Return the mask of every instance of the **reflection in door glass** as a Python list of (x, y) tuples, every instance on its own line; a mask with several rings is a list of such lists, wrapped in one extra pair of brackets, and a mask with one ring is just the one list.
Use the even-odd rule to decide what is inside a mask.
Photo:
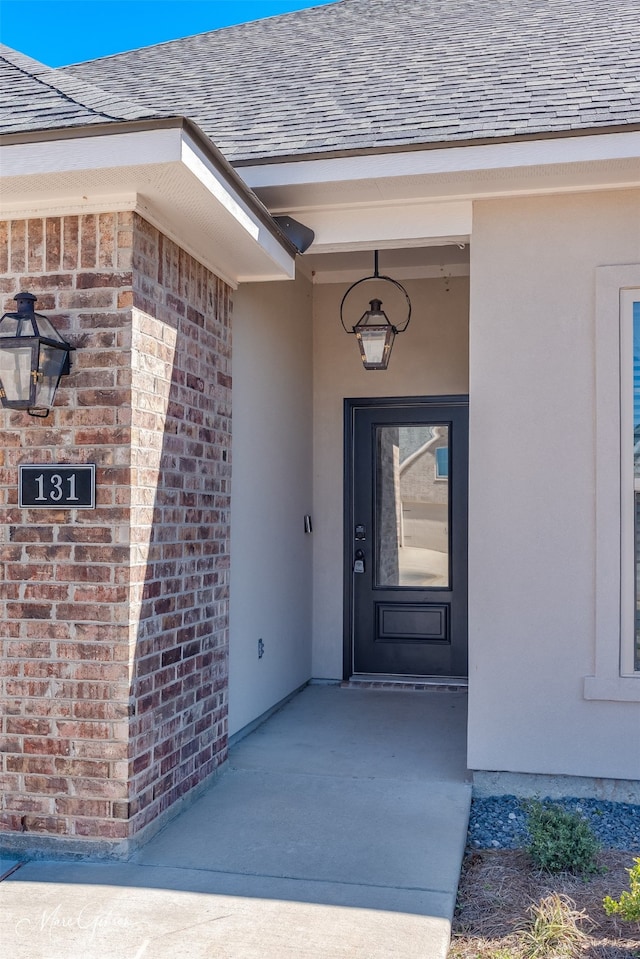
[(445, 425), (415, 426), (383, 426), (377, 428), (376, 507), (377, 552), (376, 586), (400, 586), (417, 588), (449, 586), (449, 427)]

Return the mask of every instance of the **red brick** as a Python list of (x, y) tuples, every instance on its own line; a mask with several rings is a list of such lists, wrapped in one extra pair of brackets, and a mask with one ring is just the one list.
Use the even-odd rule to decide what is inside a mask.
[[(86, 603), (105, 604), (114, 605), (124, 603), (128, 600), (128, 589), (124, 586), (89, 585), (75, 586), (74, 599), (76, 604)], [(102, 618), (101, 615), (95, 618)]]
[(75, 721), (71, 722), (57, 722), (57, 731), (59, 736), (70, 739), (99, 739), (103, 740), (111, 738), (112, 728), (110, 724), (98, 722), (84, 722)]
[(35, 526), (21, 527), (14, 526), (9, 529), (9, 537), (12, 542), (21, 543), (29, 542), (34, 543), (44, 543), (53, 541), (53, 530), (49, 527), (39, 527)]
[(29, 820), (26, 814), (33, 815), (45, 815), (52, 811), (52, 801), (50, 798), (38, 797), (33, 797), (21, 795), (6, 795), (4, 804), (7, 810), (14, 811), (20, 815), (20, 831), (28, 831), (28, 826)]
[[(22, 220), (13, 220), (10, 225), (10, 241), (11, 261), (10, 268), (12, 273), (22, 273), (26, 265), (26, 221)], [(15, 309), (15, 305), (11, 309)]]
[(70, 755), (70, 743), (67, 741), (41, 737), (43, 738), (25, 738), (23, 744), (25, 754), (44, 755)]
[(46, 221), (46, 245), (45, 266), (46, 272), (52, 272), (58, 270), (61, 264), (61, 218), (49, 217)]
[(59, 621), (53, 622), (32, 621), (28, 625), (28, 634), (30, 639), (34, 640), (38, 639), (57, 640), (63, 640), (68, 638), (71, 632), (74, 627), (72, 623)]
[(46, 600), (50, 602), (57, 602), (69, 599), (69, 591), (68, 587), (58, 584), (27, 583), (24, 589), (23, 599), (28, 600)]
[(56, 567), (55, 575), (57, 580), (67, 583), (80, 583), (85, 582), (98, 583), (109, 582), (111, 578), (112, 572), (110, 567), (106, 565), (102, 566), (90, 565), (92, 566), (86, 566), (68, 563), (70, 564), (61, 564)]
[(109, 817), (111, 804), (106, 800), (93, 800), (85, 798), (57, 798), (55, 801), (55, 812), (61, 815), (74, 817), (79, 816), (97, 819)]
[(21, 824), (24, 832), (28, 832), (58, 835), (63, 835), (68, 834), (68, 824), (66, 820), (58, 817), (49, 816), (45, 817), (39, 817), (32, 815), (26, 815), (22, 817)]
[(53, 775), (55, 771), (54, 759), (50, 757), (26, 756), (13, 756), (7, 755), (5, 761), (6, 767), (8, 771), (23, 772), (34, 774)]
[(69, 603), (59, 603), (56, 608), (56, 615), (65, 620), (71, 620), (76, 622), (97, 623), (110, 623), (113, 619), (111, 610), (105, 606), (96, 607), (95, 605), (84, 604), (76, 602)]
[(89, 779), (76, 778), (74, 781), (74, 793), (78, 796), (85, 796), (93, 798), (118, 799), (127, 799), (127, 784), (120, 782), (111, 780)]
[(112, 804), (112, 816), (116, 819), (127, 819), (131, 818), (131, 803), (127, 802), (115, 801)]
[(97, 272), (79, 273), (77, 277), (76, 286), (77, 290), (84, 290), (105, 287), (112, 289), (124, 287), (131, 287), (133, 280), (133, 274), (129, 271), (122, 271), (118, 272)]
[(119, 214), (105, 213), (98, 216), (98, 242), (99, 246), (98, 263), (99, 267), (114, 267), (116, 259), (116, 221)]
[(90, 526), (84, 527), (77, 527), (65, 526), (58, 530), (58, 542), (81, 543), (111, 543), (113, 536), (113, 532), (110, 528)]
[(65, 794), (69, 792), (69, 779), (62, 777), (58, 777), (47, 775), (35, 776), (25, 775), (25, 789), (27, 793), (39, 794), (46, 793), (63, 793)]
[(58, 563), (63, 562), (67, 562), (71, 559), (72, 551), (72, 546), (53, 545), (35, 545), (24, 547), (24, 555), (30, 563), (36, 563), (43, 561), (50, 563), (54, 562)]
[(7, 615), (11, 618), (23, 620), (28, 619), (52, 619), (52, 610), (51, 606), (47, 604), (25, 603), (7, 603)]
[(125, 821), (117, 821), (103, 822), (99, 820), (83, 819), (78, 819), (75, 824), (75, 834), (79, 836), (90, 837), (96, 839), (123, 839), (127, 837), (129, 833), (128, 823)]
[(108, 563), (118, 565), (127, 563), (129, 556), (129, 549), (127, 546), (75, 545), (74, 557), (77, 563), (97, 564)]
[[(70, 273), (59, 274), (61, 273), (53, 274), (48, 273), (43, 275), (29, 274), (21, 278), (20, 284), (22, 288), (28, 288), (29, 292), (32, 292), (38, 295), (38, 300), (36, 304), (36, 310), (42, 309), (41, 304), (41, 293), (54, 293), (58, 290), (63, 289), (71, 289), (73, 286), (73, 277)], [(60, 327), (60, 321), (56, 322), (54, 318), (53, 322), (57, 329)]]
[(83, 268), (91, 268), (97, 266), (97, 217), (91, 213), (80, 217), (80, 266)]
[(41, 719), (32, 719), (24, 717), (10, 717), (5, 720), (7, 733), (32, 736), (34, 735), (47, 736), (51, 734), (51, 726), (48, 721)]
[(77, 401), (80, 406), (100, 407), (104, 406), (111, 407), (127, 406), (130, 402), (130, 391), (127, 389), (79, 389), (77, 393)]
[[(54, 578), (54, 571), (52, 566), (42, 564), (30, 563), (29, 568), (29, 580), (47, 581)], [(24, 581), (25, 568), (24, 565), (12, 564), (8, 563), (5, 567), (5, 574), (8, 580), (13, 580)]]
[[(9, 225), (8, 221), (2, 221), (0, 224), (0, 273), (7, 273), (9, 265)], [(3, 292), (11, 292), (14, 286), (12, 286)], [(13, 284), (13, 280), (9, 281)]]
[(62, 263), (63, 269), (75, 270), (78, 266), (79, 242), (79, 222), (77, 216), (69, 216), (62, 219)]
[(128, 759), (128, 744), (124, 743), (114, 743), (94, 740), (92, 741), (80, 741), (73, 746), (78, 758), (88, 760), (100, 760), (119, 761)]
[(7, 644), (6, 651), (7, 658), (50, 658), (52, 654), (52, 646), (50, 642), (24, 641), (18, 642), (11, 642)]
[(108, 309), (113, 308), (115, 300), (115, 293), (109, 289), (83, 289), (74, 291), (63, 291), (58, 294), (58, 308), (64, 310), (75, 309)]
[(44, 225), (43, 221), (40, 217), (39, 219), (32, 219), (28, 221), (28, 269), (30, 273), (36, 274), (42, 271), (44, 267)]

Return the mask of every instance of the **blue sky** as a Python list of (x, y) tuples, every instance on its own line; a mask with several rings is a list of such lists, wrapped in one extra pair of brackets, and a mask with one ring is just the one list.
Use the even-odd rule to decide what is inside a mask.
[(0, 38), (2, 42), (52, 67), (74, 63), (227, 26), (332, 2), (332, 0), (0, 0)]

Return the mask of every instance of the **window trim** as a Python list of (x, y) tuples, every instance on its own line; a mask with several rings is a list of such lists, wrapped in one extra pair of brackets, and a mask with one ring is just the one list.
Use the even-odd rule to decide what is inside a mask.
[[(596, 270), (595, 363), (595, 485), (596, 503), (595, 618), (595, 652), (594, 675), (584, 677), (584, 698), (591, 699), (640, 702), (640, 672), (633, 672), (633, 628), (629, 636), (629, 588), (633, 589), (633, 568), (622, 573), (623, 565), (628, 566), (628, 529), (623, 526), (628, 508), (623, 508), (622, 485), (625, 452), (621, 440), (622, 432), (633, 412), (621, 408), (622, 389), (629, 376), (621, 375), (621, 349), (626, 345), (625, 314), (636, 295), (640, 298), (640, 264), (601, 267)], [(633, 485), (633, 469), (626, 482)], [(623, 621), (623, 607), (628, 611)]]
[[(634, 333), (634, 303), (640, 303), (640, 290), (626, 289), (620, 292), (620, 410), (621, 460), (621, 649), (620, 657), (621, 675), (634, 677), (640, 673), (634, 666), (636, 634), (635, 596), (636, 592), (635, 520), (634, 493), (640, 490), (640, 477), (635, 477), (634, 462), (634, 384), (633, 361)], [(633, 642), (629, 643), (623, 638), (633, 634)]]

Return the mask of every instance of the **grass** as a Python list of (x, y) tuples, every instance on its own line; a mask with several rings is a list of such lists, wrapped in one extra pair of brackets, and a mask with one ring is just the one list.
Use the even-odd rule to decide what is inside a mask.
[(575, 902), (565, 895), (554, 892), (529, 907), (527, 919), (518, 934), (518, 944), (527, 959), (545, 959), (549, 956), (564, 956), (570, 959), (576, 959), (587, 944), (587, 936), (581, 926), (589, 920), (584, 911), (578, 912), (575, 907)]

